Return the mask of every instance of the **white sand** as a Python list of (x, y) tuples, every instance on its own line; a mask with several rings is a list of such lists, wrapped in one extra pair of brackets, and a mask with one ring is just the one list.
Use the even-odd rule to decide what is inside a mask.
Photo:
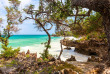
[[(89, 56), (88, 56), (74, 52), (74, 47), (72, 47), (72, 50), (66, 50), (65, 48), (61, 56), (61, 60), (65, 61), (66, 59), (71, 57), (71, 55), (75, 56), (75, 57), (77, 61), (86, 62)], [(40, 44), (38, 45), (39, 44), (31, 46), (21, 47), (21, 53), (23, 51), (27, 52), (28, 48), (29, 49), (31, 53), (37, 53), (37, 57), (40, 57), (40, 53), (42, 53), (45, 48), (43, 47), (45, 46)], [(60, 48), (60, 38), (59, 40), (52, 42), (51, 43), (51, 49), (49, 49), (49, 53), (55, 56), (56, 57), (58, 57), (59, 54), (61, 49)], [(72, 39), (77, 40), (77, 38), (71, 37), (67, 37), (65, 38), (70, 38), (72, 41)], [(63, 47), (65, 47), (64, 45)]]
[(78, 40), (82, 38), (83, 37), (76, 38), (72, 36), (67, 36), (64, 38), (71, 40)]

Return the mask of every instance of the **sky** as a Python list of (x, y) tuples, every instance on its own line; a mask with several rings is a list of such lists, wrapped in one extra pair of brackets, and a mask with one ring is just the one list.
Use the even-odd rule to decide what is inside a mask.
[[(19, 35), (37, 35), (35, 34), (41, 35), (45, 35), (46, 34), (43, 30), (42, 32), (36, 29), (38, 28), (35, 28), (34, 21), (32, 20), (27, 20), (25, 21), (21, 24), (17, 26), (20, 28), (20, 29), (21, 30), (14, 34)], [(1, 19), (2, 17), (3, 21), (2, 25), (7, 25), (6, 20), (7, 19), (6, 16), (7, 13), (5, 9), (6, 6), (10, 6), (10, 4), (8, 0), (0, 0), (0, 17)], [(35, 9), (38, 9), (39, 4), (39, 0), (18, 0), (22, 2), (21, 3), (19, 8), (22, 12), (22, 9), (31, 4), (35, 5)], [(53, 28), (48, 32), (51, 34), (55, 33), (55, 26), (53, 26)], [(48, 25), (48, 27), (49, 27), (49, 26)]]

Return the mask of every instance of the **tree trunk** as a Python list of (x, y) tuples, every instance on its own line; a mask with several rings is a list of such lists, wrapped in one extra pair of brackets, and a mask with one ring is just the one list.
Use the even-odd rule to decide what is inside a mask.
[(103, 24), (105, 31), (108, 43), (108, 46), (109, 48), (107, 52), (108, 52), (108, 58), (110, 61), (110, 18), (106, 15), (107, 16), (103, 16)]
[(48, 36), (48, 41), (47, 46), (45, 50), (45, 57), (48, 58), (48, 55), (47, 57), (46, 52), (48, 52), (49, 46), (50, 46), (51, 38), (50, 34), (48, 32), (45, 28), (42, 23), (41, 24), (39, 20), (36, 20), (40, 25), (44, 31), (45, 31)]
[(47, 33), (48, 37), (48, 41), (46, 49), (47, 52), (48, 50), (50, 45), (51, 39), (51, 37), (47, 30), (45, 32)]
[(97, 12), (104, 13), (104, 9), (107, 8), (105, 9), (109, 9), (110, 5), (110, 0), (71, 0), (71, 5), (72, 7), (76, 6), (80, 6), (84, 8), (89, 8), (87, 9), (93, 10)]
[(59, 55), (57, 59), (57, 60), (61, 60), (61, 58), (60, 58), (63, 51), (62, 44), (60, 41), (61, 46), (61, 50)]

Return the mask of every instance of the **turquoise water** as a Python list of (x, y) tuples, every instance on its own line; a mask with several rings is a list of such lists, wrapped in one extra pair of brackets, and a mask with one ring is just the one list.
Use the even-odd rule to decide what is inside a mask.
[[(45, 46), (40, 43), (42, 43), (46, 42), (48, 38), (48, 36), (46, 35), (14, 35), (10, 37), (9, 40), (9, 46), (12, 46), (14, 48), (20, 47), (20, 52), (27, 52), (29, 49), (31, 53), (37, 53), (37, 57), (40, 57), (41, 56), (40, 52), (41, 54), (45, 48)], [(75, 56), (76, 60), (79, 61), (83, 61), (84, 62), (85, 60), (86, 62), (89, 56), (83, 55), (76, 52), (74, 52), (74, 48), (73, 46), (72, 50), (63, 50), (63, 52), (61, 56), (61, 60), (65, 61), (66, 59), (71, 57), (71, 55)], [(49, 50), (49, 53), (56, 57), (57, 56), (60, 54), (61, 49), (60, 44), (60, 40), (63, 38), (61, 37), (51, 37), (51, 45), (50, 43), (51, 47)], [(65, 46), (62, 47), (65, 48)], [(1, 47), (0, 50), (2, 49)]]
[[(47, 35), (14, 35), (10, 37), (9, 40), (9, 46), (16, 47), (20, 47), (31, 46), (35, 44), (39, 44), (43, 43), (47, 41), (48, 37)], [(52, 41), (55, 41), (61, 37), (51, 37)]]

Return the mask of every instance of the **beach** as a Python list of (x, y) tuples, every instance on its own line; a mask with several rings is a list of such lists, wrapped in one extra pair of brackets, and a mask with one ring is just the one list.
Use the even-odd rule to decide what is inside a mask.
[[(20, 52), (25, 52), (26, 53), (29, 49), (31, 53), (37, 53), (37, 57), (40, 57), (40, 53), (42, 53), (45, 48), (43, 44), (40, 44), (45, 42), (47, 42), (45, 41), (49, 38), (48, 37), (47, 35), (14, 35), (16, 36), (12, 36), (9, 41), (10, 42), (10, 46), (14, 47), (15, 48), (20, 47)], [(75, 57), (77, 61), (86, 62), (89, 56), (77, 53), (78, 52), (74, 52), (75, 47), (70, 47), (73, 49), (69, 50), (64, 49), (62, 55), (61, 56), (61, 60), (64, 61), (68, 58), (72, 57), (71, 56), (71, 55), (75, 56)], [(51, 48), (49, 49), (49, 53), (53, 55), (53, 56), (57, 58), (59, 54), (61, 49), (60, 46), (60, 40), (64, 38), (62, 37), (51, 37)], [(72, 40), (74, 40), (79, 39), (71, 36), (67, 36), (69, 37), (64, 37)], [(65, 48), (65, 46), (62, 47)]]

